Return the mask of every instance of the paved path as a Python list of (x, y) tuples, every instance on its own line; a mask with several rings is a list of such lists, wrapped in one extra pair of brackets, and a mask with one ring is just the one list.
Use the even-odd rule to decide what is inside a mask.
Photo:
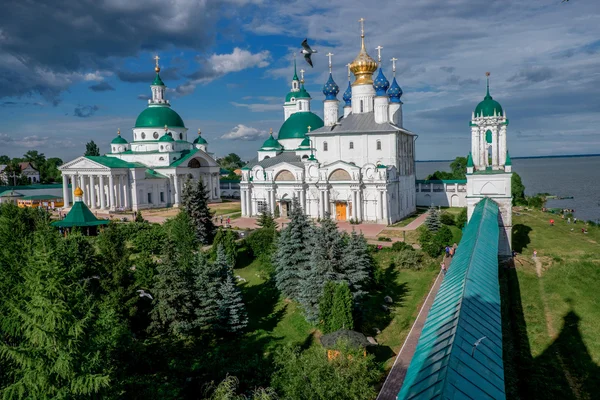
[[(428, 314), (437, 294), (443, 279), (444, 275), (440, 272), (423, 304), (415, 321), (402, 347), (399, 352), (376, 400), (396, 400), (399, 392), (401, 388), (414, 353)], [(450, 267), (451, 258), (445, 258), (444, 261)]]
[(414, 220), (406, 226), (402, 227), (393, 227), (391, 226), (384, 229), (389, 230), (406, 231), (415, 230), (422, 225), (427, 217), (428, 213), (424, 213), (420, 215)]

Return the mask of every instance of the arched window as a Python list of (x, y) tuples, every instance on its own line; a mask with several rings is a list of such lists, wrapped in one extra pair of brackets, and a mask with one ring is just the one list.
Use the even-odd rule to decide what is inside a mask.
[(379, 140), (377, 140), (376, 144), (376, 148), (377, 150), (381, 150), (381, 141)]
[(160, 161), (164, 161), (164, 157), (160, 157), (159, 159)]
[(268, 159), (271, 157), (268, 156), (266, 156), (262, 159)]
[(302, 102), (297, 103), (299, 104), (299, 111), (302, 111)]
[(142, 132), (141, 134), (141, 138), (144, 139), (145, 139), (146, 135), (145, 132)]
[(360, 113), (363, 113), (364, 108), (363, 105), (363, 100), (360, 100)]
[(354, 149), (354, 145), (353, 142), (350, 142), (349, 145), (349, 149)]
[(154, 132), (153, 135), (154, 139), (158, 139), (159, 135), (158, 132)]
[(179, 139), (182, 140), (183, 136), (183, 134), (181, 133), (179, 133)]
[(302, 156), (303, 161), (304, 160), (309, 158), (309, 156), (305, 154), (305, 155)]
[(323, 151), (328, 151), (328, 144), (329, 143), (325, 142), (323, 144)]

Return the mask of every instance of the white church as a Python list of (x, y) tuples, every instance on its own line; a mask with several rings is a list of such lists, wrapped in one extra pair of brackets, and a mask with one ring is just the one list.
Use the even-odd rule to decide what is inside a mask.
[[(282, 216), (288, 215), (293, 197), (298, 200), (306, 214), (313, 218), (322, 218), (329, 215), (337, 220), (369, 221), (389, 225), (416, 211), (415, 190), (415, 134), (404, 128), (402, 118), (402, 91), (394, 76), (391, 85), (384, 75), (381, 64), (381, 47), (378, 48), (379, 63), (366, 52), (364, 29), (361, 29), (361, 48), (357, 57), (349, 64), (348, 87), (343, 96), (344, 104), (340, 118), (339, 89), (331, 74), (331, 54), (329, 54), (329, 78), (323, 87), (324, 101), (324, 121), (311, 111), (311, 97), (304, 87), (303, 74), (300, 80), (295, 72), (291, 89), (283, 106), (285, 120), (276, 138), (271, 135), (258, 152), (258, 156), (242, 169), (241, 193), (242, 215), (247, 217), (258, 215), (265, 207), (274, 213), (277, 207)], [(350, 71), (356, 79), (350, 84)], [(392, 58), (394, 74), (396, 60)], [(372, 75), (378, 71), (375, 80)]]
[(82, 187), (85, 197), (83, 201), (91, 210), (132, 211), (151, 208), (178, 207), (182, 200), (181, 196), (184, 184), (188, 181), (196, 181), (202, 179), (207, 189), (210, 201), (220, 201), (219, 178), (220, 169), (213, 157), (208, 151), (208, 143), (199, 133), (192, 141), (188, 141), (188, 131), (182, 119), (165, 98), (166, 87), (159, 75), (158, 57), (156, 57), (156, 76), (151, 85), (152, 97), (148, 102), (148, 107), (138, 115), (133, 130), (133, 140), (129, 142), (121, 136), (120, 131), (110, 144), (110, 153), (102, 156), (82, 156), (64, 164), (58, 169), (62, 172), (64, 207), (69, 208), (73, 205), (75, 188)]

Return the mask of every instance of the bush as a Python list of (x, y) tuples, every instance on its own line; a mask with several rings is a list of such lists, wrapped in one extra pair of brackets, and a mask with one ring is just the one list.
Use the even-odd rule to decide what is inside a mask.
[(414, 250), (412, 246), (411, 245), (404, 242), (399, 242), (401, 241), (393, 243), (392, 248), (392, 250), (397, 251), (410, 250)]
[(535, 195), (537, 196), (527, 197), (527, 204), (529, 207), (538, 208), (542, 208), (544, 204), (544, 198), (538, 195)]
[(467, 208), (462, 208), (460, 212), (456, 217), (456, 226), (461, 229), (462, 229), (466, 226), (467, 222)]
[(391, 238), (382, 236), (378, 238), (378, 241), (387, 242), (391, 242), (392, 240)]
[(137, 225), (144, 228), (140, 229), (133, 235), (132, 242), (137, 252), (146, 252), (150, 254), (157, 255), (161, 253), (165, 242), (166, 242), (167, 238), (166, 232), (160, 224), (140, 223), (132, 223), (128, 225)]
[(450, 226), (455, 224), (455, 220), (453, 215), (446, 212), (442, 212), (440, 216), (440, 220), (443, 225), (448, 225)]
[(453, 243), (453, 235), (451, 230), (446, 226), (442, 226), (435, 235), (434, 238), (434, 242), (435, 240), (439, 246), (440, 244), (442, 248), (448, 245), (452, 245)]
[(262, 228), (254, 231), (245, 239), (246, 244), (250, 247), (255, 257), (270, 256), (274, 249), (274, 242), (276, 233), (275, 229), (267, 228)]
[(421, 269), (421, 253), (412, 249), (406, 249), (400, 252), (396, 257), (395, 262), (398, 267), (402, 269)]

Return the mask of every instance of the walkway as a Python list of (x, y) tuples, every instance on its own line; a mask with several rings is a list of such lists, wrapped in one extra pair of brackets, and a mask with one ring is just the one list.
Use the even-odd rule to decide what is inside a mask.
[(387, 230), (408, 231), (415, 230), (422, 225), (425, 221), (428, 215), (427, 211), (417, 217), (414, 221), (410, 222), (407, 226), (401, 227), (397, 227), (389, 226), (391, 227), (386, 227), (386, 231)]
[[(364, 233), (365, 237), (376, 237), (384, 229), (388, 229), (387, 225), (366, 223), (353, 225), (346, 221), (337, 221), (338, 229), (349, 233), (353, 230)], [(256, 218), (250, 218), (242, 217), (231, 221), (231, 225), (235, 228), (244, 229), (253, 229), (257, 228), (256, 222)], [(280, 226), (284, 226), (289, 223), (289, 219), (279, 218), (276, 220)]]

